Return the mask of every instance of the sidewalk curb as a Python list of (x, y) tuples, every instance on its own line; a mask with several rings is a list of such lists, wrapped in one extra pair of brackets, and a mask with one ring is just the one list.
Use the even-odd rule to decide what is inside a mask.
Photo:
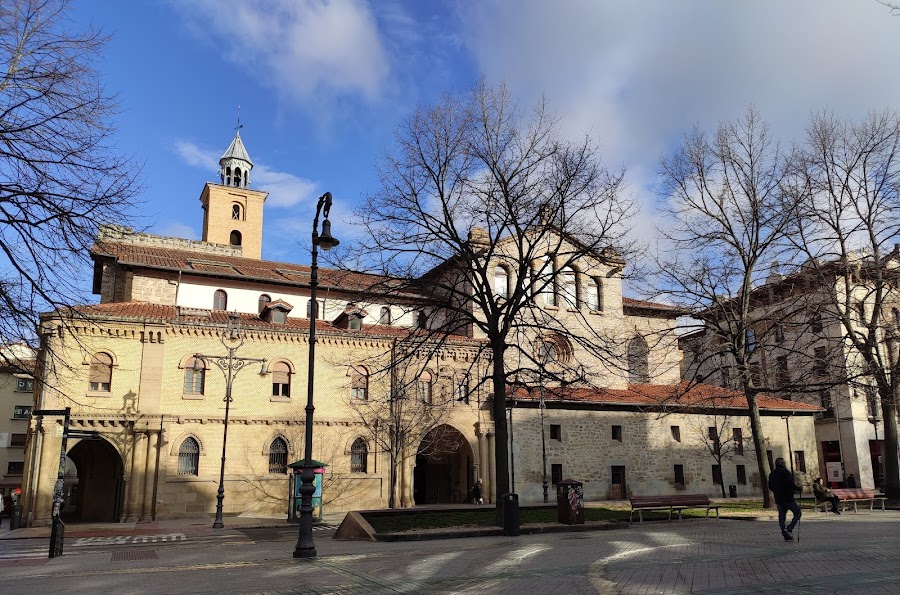
[[(461, 530), (442, 533), (397, 533), (375, 534), (375, 539), (380, 542), (393, 542), (422, 541), (476, 537), (484, 537), (503, 536), (503, 530), (499, 528)], [(576, 533), (594, 531), (616, 530), (628, 528), (628, 523), (621, 521), (604, 521), (606, 522), (580, 525), (563, 525), (539, 527), (522, 527), (520, 533), (522, 535), (529, 535), (551, 533), (565, 533), (569, 532)]]

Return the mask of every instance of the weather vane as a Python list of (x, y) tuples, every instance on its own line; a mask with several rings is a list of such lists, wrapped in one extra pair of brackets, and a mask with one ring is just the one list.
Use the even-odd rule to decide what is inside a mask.
[(239, 131), (243, 126), (240, 122), (240, 105), (238, 105), (237, 118), (237, 125), (235, 128), (236, 131)]

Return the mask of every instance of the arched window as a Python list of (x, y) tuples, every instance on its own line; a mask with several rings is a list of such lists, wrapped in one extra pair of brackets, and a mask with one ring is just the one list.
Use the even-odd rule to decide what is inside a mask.
[(351, 370), (351, 398), (357, 400), (368, 400), (368, 382), (369, 378), (368, 371), (362, 367), (353, 367)]
[(428, 370), (422, 372), (417, 382), (417, 396), (419, 401), (423, 403), (430, 404), (432, 403), (432, 375)]
[(392, 321), (391, 318), (391, 308), (388, 306), (384, 306), (380, 308), (379, 324), (384, 325), (390, 325)]
[(351, 446), (351, 472), (356, 473), (367, 473), (367, 457), (368, 451), (366, 443), (363, 438), (357, 438)]
[(227, 310), (227, 293), (221, 289), (215, 290), (214, 297), (213, 310)]
[(240, 204), (234, 203), (232, 205), (232, 220), (243, 220), (242, 213), (242, 209)]
[(289, 366), (284, 362), (276, 362), (271, 366), (272, 378), (272, 396), (277, 397), (290, 398), (291, 392), (291, 371)]
[[(313, 301), (308, 299), (307, 304), (306, 312), (307, 318), (311, 318), (312, 316)], [(321, 318), (322, 310), (322, 304), (320, 300), (316, 300), (316, 318), (319, 319)]]
[(268, 294), (261, 294), (258, 300), (258, 312), (261, 313), (272, 300)]
[(239, 231), (233, 230), (230, 234), (229, 240), (229, 244), (233, 246), (242, 246), (242, 235)]
[(496, 266), (494, 274), (494, 289), (496, 297), (507, 299), (509, 296), (509, 274), (505, 267), (501, 266)]
[(427, 329), (427, 314), (423, 311), (418, 311), (417, 314), (417, 328), (422, 329)]
[(107, 353), (100, 352), (92, 355), (90, 362), (89, 377), (89, 390), (93, 392), (111, 392), (111, 380), (113, 364), (113, 357)]
[(560, 285), (560, 292), (563, 299), (563, 305), (569, 308), (576, 308), (578, 304), (578, 295), (576, 277), (575, 271), (569, 267), (562, 268), (558, 277)]
[(456, 377), (455, 392), (454, 396), (455, 402), (466, 404), (469, 404), (469, 379), (467, 374), (461, 374)]
[(587, 281), (586, 293), (587, 291), (587, 306), (589, 310), (599, 312), (603, 310), (602, 281), (596, 278), (589, 278)]
[(231, 183), (231, 169), (230, 167), (226, 167), (225, 172), (225, 185), (230, 187)]
[(198, 476), (200, 448), (199, 444), (195, 438), (191, 437), (187, 437), (182, 443), (178, 452), (178, 475), (193, 476)]
[(187, 395), (203, 395), (205, 390), (205, 372), (206, 366), (204, 361), (200, 358), (192, 358), (187, 361), (185, 366), (184, 385), (183, 392)]
[(242, 173), (240, 168), (235, 168), (234, 173), (234, 186), (237, 187), (241, 187), (242, 183)]
[(639, 336), (630, 339), (627, 349), (629, 379), (629, 383), (634, 384), (645, 384), (649, 383), (649, 348), (646, 340)]
[(288, 451), (286, 442), (282, 437), (277, 437), (271, 442), (269, 449), (269, 474), (284, 474), (287, 470), (287, 457)]
[(558, 306), (556, 287), (556, 279), (552, 261), (546, 258), (542, 263), (538, 278), (536, 282), (541, 289), (545, 304), (551, 306)]

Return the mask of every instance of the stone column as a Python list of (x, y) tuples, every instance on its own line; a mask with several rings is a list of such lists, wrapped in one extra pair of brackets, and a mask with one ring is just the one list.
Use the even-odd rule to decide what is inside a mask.
[(149, 436), (146, 459), (146, 470), (144, 480), (144, 487), (142, 513), (141, 521), (146, 521), (153, 520), (153, 498), (156, 479), (157, 454), (159, 439), (159, 431), (148, 431)]
[(41, 451), (39, 455), (39, 463), (40, 474), (37, 481), (33, 512), (35, 520), (49, 521), (52, 516), (53, 496), (58, 475), (61, 446), (61, 437), (56, 437), (57, 429), (62, 427), (52, 420), (48, 423), (45, 419), (44, 425)]
[(123, 517), (124, 522), (134, 522), (138, 520), (141, 514), (143, 477), (144, 461), (144, 454), (146, 450), (144, 443), (146, 436), (143, 432), (132, 430), (132, 447), (130, 461), (130, 468), (125, 509), (125, 513)]

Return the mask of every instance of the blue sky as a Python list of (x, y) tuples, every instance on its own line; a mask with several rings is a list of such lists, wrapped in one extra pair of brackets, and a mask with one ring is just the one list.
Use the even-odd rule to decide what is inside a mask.
[(118, 146), (144, 164), (145, 191), (140, 211), (151, 232), (199, 239), (202, 219), (199, 197), (204, 181), (217, 180), (216, 162), (233, 137), (239, 105), (243, 140), (256, 165), (251, 175), (252, 187), (270, 192), (265, 214), (263, 257), (268, 259), (307, 262), (296, 247), (307, 245), (315, 199), (327, 189), (335, 196), (334, 232), (339, 238), (353, 211), (376, 186), (375, 162), (391, 145), (397, 124), (419, 104), (435, 102), (443, 93), (464, 91), (483, 74), (491, 83), (505, 81), (525, 104), (544, 93), (568, 135), (592, 134), (599, 140), (608, 164), (627, 168), (628, 191), (643, 205), (634, 232), (646, 239), (653, 235), (656, 163), (695, 122), (708, 129), (721, 120), (737, 118), (752, 103), (787, 143), (800, 136), (811, 112), (827, 108), (842, 116), (859, 117), (872, 108), (899, 107), (900, 18), (874, 0), (759, 0), (736, 2), (709, 0), (634, 0), (481, 0), (477, 2), (430, 0), (258, 0), (87, 0), (75, 5), (76, 23), (91, 23), (114, 36), (98, 66), (109, 91), (120, 94)]

